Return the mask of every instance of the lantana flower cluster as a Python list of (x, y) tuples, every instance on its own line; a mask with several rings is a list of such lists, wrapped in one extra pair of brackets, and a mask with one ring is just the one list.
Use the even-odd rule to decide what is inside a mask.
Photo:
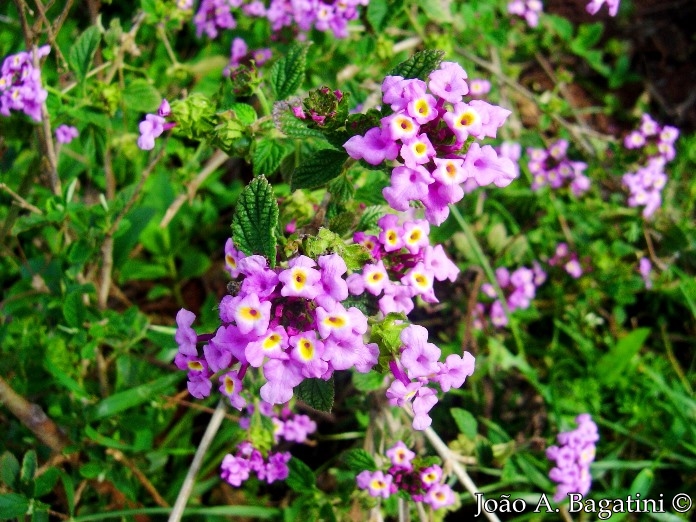
[[(273, 436), (275, 444), (284, 440), (289, 442), (302, 443), (308, 441), (308, 436), (315, 432), (317, 428), (317, 424), (307, 415), (294, 413), (289, 407), (283, 406), (280, 412), (276, 412), (276, 407), (268, 403), (261, 401), (258, 405), (259, 412), (264, 416), (270, 418), (274, 426)], [(246, 407), (247, 416), (240, 418), (239, 425), (244, 429), (249, 429), (251, 422), (251, 416), (255, 410), (255, 406), (249, 403)]]
[(508, 3), (507, 8), (508, 13), (516, 15), (524, 18), (529, 27), (534, 28), (538, 26), (539, 20), (539, 16), (543, 11), (543, 4), (541, 0), (514, 0)]
[(358, 5), (366, 6), (370, 0), (305, 0), (300, 2), (293, 0), (271, 0), (267, 7), (261, 0), (202, 0), (199, 8), (194, 17), (198, 37), (204, 34), (211, 38), (216, 38), (220, 30), (233, 29), (237, 26), (237, 21), (233, 9), (239, 10), (244, 15), (255, 18), (267, 18), (274, 33), (286, 27), (296, 26), (303, 34), (314, 28), (322, 32), (330, 31), (338, 38), (348, 37), (347, 23), (358, 17)]
[[(221, 478), (233, 486), (238, 487), (254, 473), (259, 479), (269, 483), (287, 478), (289, 471), (287, 464), (291, 458), (291, 454), (286, 451), (269, 451), (266, 456), (249, 441), (244, 441), (237, 446), (235, 454), (229, 454), (224, 457), (221, 466)], [(274, 426), (273, 436), (276, 444), (283, 440), (298, 443), (303, 443), (307, 441), (309, 435), (316, 432), (317, 424), (306, 415), (296, 414), (286, 406), (278, 413), (272, 405), (263, 401), (258, 404), (259, 413), (271, 419)], [(241, 418), (239, 422), (240, 428), (249, 429), (251, 424), (251, 418), (256, 408), (250, 403), (246, 408), (247, 415)]]
[(590, 187), (590, 180), (584, 173), (587, 167), (586, 163), (578, 161), (571, 161), (567, 156), (568, 140), (560, 139), (550, 145), (548, 149), (532, 148), (527, 148), (527, 154), (529, 158), (528, 167), (533, 179), (531, 187), (534, 192), (545, 186), (557, 189), (564, 187), (569, 187), (573, 195), (579, 196), (585, 193)]
[(372, 497), (387, 498), (399, 491), (403, 491), (411, 496), (412, 500), (426, 503), (434, 509), (438, 509), (452, 505), (455, 501), (455, 495), (449, 486), (443, 482), (443, 469), (438, 465), (432, 465), (426, 466), (414, 464), (415, 453), (408, 448), (403, 442), (399, 441), (392, 447), (386, 451), (386, 455), (392, 464), (387, 471), (373, 471), (365, 470), (358, 474), (356, 478), (358, 487), (367, 491)]
[(577, 279), (583, 275), (583, 269), (576, 252), (571, 252), (571, 251), (567, 243), (562, 242), (557, 245), (553, 256), (549, 259), (548, 264), (551, 266), (561, 266), (572, 278)]
[(365, 246), (376, 262), (364, 265), (361, 272), (350, 275), (347, 280), (349, 292), (354, 295), (370, 294), (379, 298), (378, 302), (379, 310), (385, 315), (392, 312), (408, 314), (414, 309), (413, 297), (419, 296), (427, 303), (438, 303), (433, 286), (435, 280), (455, 282), (460, 269), (449, 259), (441, 245), (431, 246), (429, 240), (430, 227), (428, 221), (421, 219), (405, 219), (402, 223), (397, 215), (387, 214), (378, 220), (379, 232), (377, 236), (358, 232), (354, 235), (354, 242)]
[(672, 126), (661, 127), (649, 114), (642, 114), (640, 127), (628, 134), (624, 140), (624, 147), (628, 149), (639, 149), (647, 155), (647, 161), (634, 172), (628, 172), (622, 177), (623, 184), (628, 188), (630, 193), (628, 203), (632, 207), (644, 206), (643, 213), (644, 218), (650, 218), (661, 205), (661, 193), (667, 181), (667, 176), (664, 171), (666, 164), (674, 158), (676, 154), (674, 144), (679, 135), (679, 130)]
[(10, 116), (11, 111), (21, 111), (36, 121), (41, 121), (42, 117), (41, 107), (48, 95), (47, 91), (42, 87), (40, 70), (34, 67), (34, 53), (40, 58), (47, 56), (50, 51), (50, 47), (46, 45), (30, 52), (20, 52), (6, 57), (0, 70), (0, 115)]
[(464, 194), (463, 183), (473, 178), (480, 187), (494, 184), (499, 187), (507, 186), (517, 174), (510, 158), (500, 157), (491, 145), (483, 145), (470, 139), (495, 138), (498, 129), (510, 114), (508, 110), (481, 100), (462, 101), (469, 91), (466, 72), (458, 63), (443, 61), (439, 68), (430, 73), (427, 83), (419, 79), (405, 79), (400, 76), (387, 76), (382, 83), (383, 103), (394, 111), (380, 120), (380, 126), (368, 130), (364, 136), (354, 135), (343, 146), (353, 159), (361, 159), (372, 165), (378, 165), (385, 161), (397, 161), (397, 166), (392, 169), (390, 186), (383, 189), (383, 195), (391, 207), (400, 211), (407, 210), (411, 201), (420, 201), (425, 208), (425, 217), (432, 224), (440, 225), (449, 215), (449, 204), (459, 202)]
[[(239, 279), (235, 295), (225, 295), (219, 305), (221, 325), (213, 335), (197, 336), (191, 327), (195, 315), (182, 309), (177, 316), (179, 352), (175, 360), (177, 367), (188, 372), (188, 390), (199, 399), (210, 394), (213, 374), (219, 374), (220, 390), (238, 410), (247, 403), (241, 395), (242, 380), (249, 367), (261, 369), (266, 381), (260, 390), (261, 399), (271, 404), (283, 404), (293, 397), (293, 388), (307, 378), (329, 379), (335, 370), (353, 369), (366, 374), (376, 363), (380, 351), (375, 343), (365, 344), (363, 337), (367, 330), (367, 317), (356, 307), (345, 308), (341, 303), (348, 297), (348, 286), (343, 276), (347, 270), (345, 262), (338, 254), (323, 255), (315, 261), (304, 255), (295, 256), (282, 268), (271, 269), (263, 255), (244, 256), (229, 239), (225, 247), (227, 267), (232, 277)], [(197, 348), (198, 341), (204, 342), (202, 357)]]
[[(506, 267), (497, 268), (495, 272), (497, 283), (505, 295), (508, 310), (512, 312), (518, 309), (527, 309), (536, 295), (536, 289), (546, 281), (546, 274), (539, 264), (535, 262), (532, 268), (520, 267), (511, 273)], [(475, 326), (483, 329), (483, 317), (487, 315), (492, 325), (498, 328), (508, 325), (509, 319), (493, 285), (485, 282), (481, 287), (482, 293), (494, 301), (488, 305), (478, 303), (474, 312), (476, 319)]]
[(236, 454), (226, 454), (221, 464), (221, 478), (233, 486), (238, 487), (250, 477), (253, 472), (259, 479), (269, 484), (279, 480), (284, 480), (288, 477), (289, 471), (287, 464), (291, 458), (291, 454), (287, 451), (281, 452), (269, 452), (266, 457), (247, 440), (238, 445)]
[(599, 439), (598, 428), (589, 414), (582, 414), (577, 416), (575, 420), (578, 426), (575, 430), (559, 433), (557, 437), (558, 445), (550, 446), (546, 451), (547, 458), (555, 463), (555, 467), (550, 470), (549, 477), (558, 484), (553, 498), (556, 502), (560, 502), (570, 493), (577, 493), (584, 496), (589, 492), (591, 485), (590, 463), (594, 461), (596, 452), (596, 443)]

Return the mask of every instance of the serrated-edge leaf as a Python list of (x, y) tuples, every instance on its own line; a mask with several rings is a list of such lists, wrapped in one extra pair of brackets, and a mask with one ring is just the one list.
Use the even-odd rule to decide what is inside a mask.
[(295, 388), (295, 394), (298, 399), (301, 400), (311, 407), (319, 411), (330, 412), (332, 408), (334, 399), (334, 384), (333, 377), (328, 380), (313, 378), (306, 379)]
[(287, 147), (281, 142), (274, 138), (269, 139), (264, 139), (257, 141), (252, 155), (253, 169), (253, 175), (256, 176), (263, 174), (269, 175), (274, 173), (278, 168), (289, 151)]
[(84, 79), (86, 76), (95, 53), (101, 39), (101, 30), (96, 26), (91, 26), (82, 33), (70, 50), (69, 59), (70, 64), (77, 76), (80, 80)]
[(438, 68), (444, 56), (444, 52), (439, 50), (423, 50), (398, 65), (387, 74), (390, 76), (400, 76), (406, 79), (420, 79), (425, 81), (430, 73), (434, 70)]
[(348, 156), (344, 151), (340, 151), (329, 149), (323, 149), (316, 152), (299, 166), (294, 172), (291, 179), (291, 190), (294, 191), (300, 188), (313, 189), (321, 186), (340, 175)]
[(365, 450), (360, 448), (353, 448), (344, 452), (342, 459), (346, 466), (353, 471), (361, 471), (365, 470), (372, 471), (376, 471), (377, 467), (376, 463), (372, 455)]
[(281, 100), (286, 98), (295, 92), (301, 85), (304, 77), (306, 66), (306, 56), (310, 44), (295, 44), (289, 49), (288, 53), (274, 64), (271, 69), (271, 85), (274, 93), (277, 99)]
[(123, 100), (125, 104), (129, 109), (140, 112), (152, 112), (156, 111), (162, 101), (162, 97), (158, 90), (144, 79), (136, 79), (127, 85), (123, 91)]
[(306, 492), (316, 487), (316, 477), (313, 471), (303, 462), (295, 457), (292, 457), (288, 463), (289, 474), (286, 480), (286, 484), (295, 491), (300, 492)]
[(319, 130), (309, 128), (305, 122), (299, 119), (289, 112), (289, 110), (283, 110), (278, 117), (276, 121), (276, 128), (288, 137), (295, 138), (313, 138), (325, 140), (324, 135)]
[(233, 103), (229, 110), (233, 113), (235, 118), (240, 122), (245, 125), (250, 125), (254, 123), (258, 118), (257, 114), (255, 110), (251, 105), (243, 103)]
[(235, 246), (247, 255), (260, 254), (265, 256), (269, 261), (271, 267), (275, 267), (277, 242), (276, 231), (278, 224), (279, 209), (271, 186), (263, 175), (252, 180), (242, 192), (235, 208), (232, 223), (233, 239)]

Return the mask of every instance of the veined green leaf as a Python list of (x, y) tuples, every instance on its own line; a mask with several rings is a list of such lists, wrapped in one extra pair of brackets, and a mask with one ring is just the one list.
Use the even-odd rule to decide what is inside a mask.
[(434, 70), (438, 68), (444, 56), (444, 52), (437, 50), (426, 50), (416, 53), (415, 55), (398, 65), (387, 74), (391, 76), (400, 76), (406, 79), (413, 79), (417, 78), (425, 81), (430, 73)]
[(101, 32), (97, 26), (91, 26), (82, 33), (71, 49), (68, 59), (70, 64), (79, 80), (83, 80), (86, 76), (101, 39)]
[(282, 100), (293, 94), (301, 85), (303, 81), (306, 67), (306, 56), (310, 44), (296, 44), (291, 47), (286, 55), (275, 63), (271, 69), (271, 84), (274, 94), (278, 100)]
[(298, 399), (303, 401), (313, 408), (320, 411), (330, 412), (333, 405), (334, 397), (334, 383), (333, 378), (326, 381), (322, 379), (310, 378), (312, 379), (305, 379), (300, 385), (295, 388), (295, 393)]
[(252, 155), (253, 167), (253, 173), (255, 177), (262, 174), (268, 175), (272, 174), (277, 170), (284, 158), (290, 152), (284, 143), (275, 138), (269, 138), (260, 140), (256, 142)]
[(291, 179), (291, 190), (295, 190), (299, 188), (304, 188), (311, 189), (319, 187), (338, 176), (341, 172), (348, 157), (345, 151), (340, 151), (329, 149), (323, 149), (316, 152), (299, 166), (294, 172)]
[(295, 491), (304, 493), (316, 487), (316, 477), (313, 471), (303, 462), (295, 457), (292, 457), (288, 464), (289, 472), (288, 478), (285, 480), (288, 486)]
[(123, 94), (123, 99), (126, 106), (130, 109), (135, 111), (151, 113), (156, 111), (162, 101), (162, 96), (155, 88), (146, 81), (142, 79), (136, 79), (125, 87)]
[(243, 191), (236, 206), (232, 222), (233, 239), (236, 246), (247, 255), (260, 254), (267, 257), (271, 267), (275, 267), (277, 242), (276, 233), (279, 212), (278, 205), (271, 186), (263, 175), (253, 180)]
[(359, 472), (364, 470), (375, 471), (377, 468), (375, 461), (371, 454), (363, 449), (355, 448), (347, 451), (343, 453), (342, 459), (346, 466), (353, 471)]

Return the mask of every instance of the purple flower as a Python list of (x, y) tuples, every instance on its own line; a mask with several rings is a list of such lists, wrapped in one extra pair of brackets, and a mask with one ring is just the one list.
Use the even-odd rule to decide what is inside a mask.
[(465, 71), (458, 63), (452, 62), (442, 62), (439, 69), (435, 70), (430, 73), (428, 87), (434, 94), (451, 103), (456, 103), (461, 101), (463, 96), (469, 92), (469, 88), (466, 83), (467, 75)]
[(165, 119), (160, 116), (152, 114), (147, 114), (146, 119), (139, 124), (140, 136), (137, 141), (138, 147), (143, 150), (152, 150), (154, 147), (155, 138), (159, 137), (163, 133), (164, 129)]
[(55, 130), (55, 134), (57, 142), (63, 144), (68, 144), (75, 138), (79, 135), (78, 128), (66, 125), (59, 125)]
[(452, 354), (447, 357), (444, 363), (438, 363), (439, 370), (434, 380), (438, 381), (443, 392), (447, 392), (452, 388), (460, 388), (467, 377), (472, 375), (475, 367), (475, 361), (473, 356), (468, 352), (464, 352), (463, 357), (456, 354)]
[(238, 487), (249, 478), (251, 469), (249, 461), (250, 460), (229, 454), (223, 458), (221, 466), (221, 478), (233, 486)]
[(396, 444), (386, 451), (386, 455), (390, 460), (393, 465), (408, 470), (412, 470), (412, 465), (411, 463), (416, 454), (407, 447), (402, 441), (398, 441)]
[(378, 165), (386, 160), (395, 160), (399, 153), (399, 148), (398, 144), (389, 138), (378, 126), (367, 131), (364, 137), (359, 135), (354, 136), (345, 143), (344, 147), (349, 156), (355, 159), (363, 159), (368, 163), (372, 165)]

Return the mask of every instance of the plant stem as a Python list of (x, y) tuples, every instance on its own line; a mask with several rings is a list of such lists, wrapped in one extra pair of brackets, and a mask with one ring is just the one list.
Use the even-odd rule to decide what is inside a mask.
[[(473, 497), (479, 492), (477, 487), (471, 479), (464, 468), (453, 456), (451, 451), (448, 447), (435, 431), (431, 427), (427, 427), (424, 433), (426, 437), (443, 460), (444, 463), (449, 463), (455, 475), (460, 482)], [(484, 513), (490, 522), (500, 522), (497, 516), (493, 513), (483, 510)]]
[(182, 516), (189, 498), (193, 489), (196, 476), (202, 465), (203, 459), (217, 432), (225, 415), (226, 408), (224, 402), (221, 400), (211, 418), (204, 434), (199, 444), (190, 467), (185, 478), (178, 495), (175, 504), (169, 517), (168, 522), (179, 522)]
[(501, 288), (497, 281), (495, 274), (476, 237), (471, 228), (465, 220), (457, 207), (453, 205), (450, 208), (452, 213), (466, 237), (469, 245), (472, 249), (478, 263), (483, 269), (490, 283), (494, 287), (497, 296), (509, 321), (509, 323), (512, 333), (519, 354), (522, 358), (526, 357), (524, 348), (516, 321), (511, 315), (506, 299)]

